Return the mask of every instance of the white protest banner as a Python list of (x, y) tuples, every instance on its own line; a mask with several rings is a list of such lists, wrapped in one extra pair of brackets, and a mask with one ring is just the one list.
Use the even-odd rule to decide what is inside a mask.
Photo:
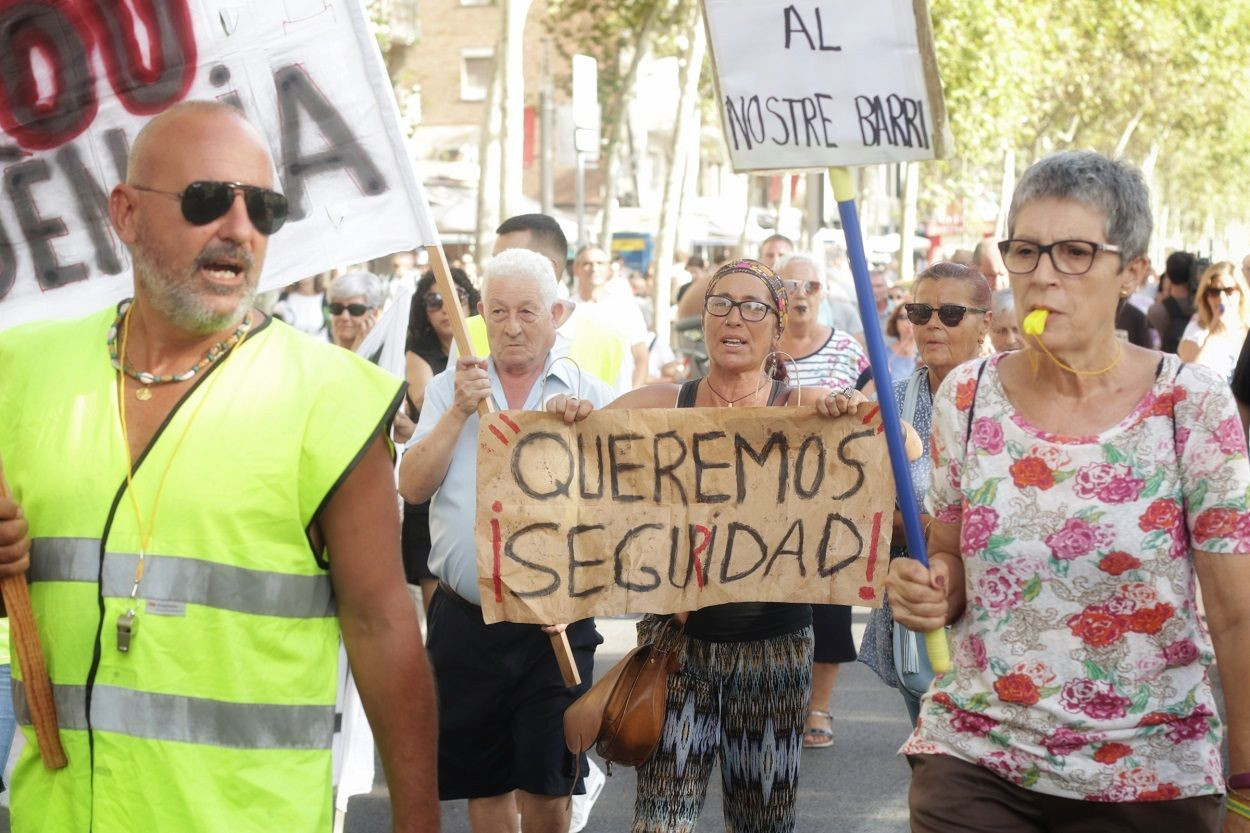
[(571, 426), (546, 413), (510, 411), (483, 416), (479, 430), (476, 533), (479, 583), (485, 621), (548, 623), (632, 612), (674, 612), (739, 601), (807, 602), (879, 605), (892, 528), (893, 490), (879, 408), (863, 406), (862, 413), (829, 420), (809, 407), (787, 408), (603, 410)]
[(828, 0), (788, 3), (777, 0), (702, 0), (718, 88), (718, 104), (734, 171), (786, 171), (934, 159), (945, 155), (948, 131), (926, 0)]
[(111, 187), (124, 178), (128, 146), (149, 117), (184, 99), (217, 99), (237, 105), (267, 137), (277, 168), (277, 182), (291, 203), (291, 217), (270, 243), (260, 288), (273, 289), (328, 268), (437, 242), (428, 207), (404, 146), (392, 90), (368, 21), (357, 0), (133, 0), (129, 3), (94, 0), (58, 0), (40, 3), (0, 3), (0, 329), (28, 320), (69, 316), (93, 311), (131, 293), (129, 256), (109, 226), (106, 202)]

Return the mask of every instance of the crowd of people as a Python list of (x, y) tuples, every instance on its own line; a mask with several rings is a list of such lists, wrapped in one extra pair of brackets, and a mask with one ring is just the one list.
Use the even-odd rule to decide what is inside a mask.
[[(594, 619), (539, 625), (483, 622), (475, 540), (477, 432), (483, 402), (575, 422), (599, 409), (777, 407), (806, 403), (835, 421), (876, 396), (892, 396), (905, 422), (911, 489), (922, 509), (929, 564), (913, 561), (896, 511), (885, 603), (872, 613), (857, 653), (848, 606), (740, 602), (641, 618), (639, 642), (675, 637), (681, 661), (669, 680), (663, 733), (652, 757), (638, 768), (633, 833), (693, 832), (718, 765), (728, 830), (793, 831), (802, 757), (835, 744), (833, 697), (840, 665), (860, 658), (900, 695), (914, 729), (901, 751), (911, 766), (912, 831), (1250, 830), (1250, 661), (1238, 648), (1250, 635), (1250, 482), (1245, 419), (1250, 413), (1250, 267), (1173, 252), (1155, 290), (1147, 250), (1152, 231), (1149, 194), (1139, 172), (1091, 152), (1060, 152), (1029, 167), (1012, 196), (1006, 237), (929, 265), (905, 286), (874, 268), (871, 321), (863, 321), (823, 262), (774, 234), (749, 258), (690, 262), (673, 313), (700, 360), (658, 349), (648, 313), (655, 276), (625, 274), (597, 245), (571, 250), (558, 222), (539, 213), (507, 218), (482, 269), (469, 257), (451, 272), (454, 299), (410, 259), (388, 280), (361, 270), (292, 285), (267, 313), (255, 300), (267, 244), (287, 216), (263, 140), (233, 108), (195, 101), (157, 115), (134, 141), (126, 178), (109, 195), (110, 220), (136, 265), (133, 298), (84, 320), (17, 327), (0, 335), (0, 447), (14, 492), (0, 498), (0, 575), (27, 575), (70, 765), (43, 768), (20, 668), (14, 674), (16, 717), (28, 741), (13, 775), (13, 830), (329, 830), (336, 657), (341, 636), (386, 771), (396, 831), (437, 831), (440, 800), (465, 799), (474, 833), (563, 833), (583, 829), (604, 775), (564, 744), (563, 713), (590, 684), (600, 637)], [(408, 310), (404, 381), (375, 366), (383, 350), (368, 336), (399, 297)], [(935, 675), (919, 634), (947, 630), (951, 670)], [(550, 646), (553, 634), (566, 636), (583, 683), (567, 688)], [(886, 334), (889, 382), (875, 378), (863, 346), (874, 329)], [(1218, 661), (1228, 736), (1227, 768), (1211, 667)], [(469, 350), (452, 340), (455, 316), (465, 317)]]

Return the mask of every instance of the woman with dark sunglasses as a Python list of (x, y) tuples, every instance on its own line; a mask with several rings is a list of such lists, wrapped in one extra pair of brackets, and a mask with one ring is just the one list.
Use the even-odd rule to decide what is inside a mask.
[(1210, 368), (1231, 383), (1239, 354), (1250, 326), (1250, 301), (1247, 297), (1246, 286), (1236, 265), (1230, 261), (1222, 261), (1209, 266), (1201, 276), (1197, 291), (1196, 314), (1185, 329), (1177, 353), (1183, 361), (1200, 364)]
[[(326, 291), (327, 310), (330, 317), (330, 329), (331, 341), (338, 346), (355, 351), (375, 324), (379, 316), (384, 297), (381, 281), (371, 273), (362, 271), (346, 272), (333, 279)], [(367, 357), (374, 362), (377, 357)]]
[[(902, 418), (912, 424), (927, 449), (930, 442), (934, 393), (953, 369), (978, 357), (991, 326), (991, 315), (984, 310), (991, 304), (991, 288), (985, 277), (976, 269), (951, 262), (939, 262), (922, 271), (912, 284), (916, 300), (900, 306), (890, 320), (911, 325), (919, 351), (919, 365), (910, 373), (896, 375), (891, 362), (893, 393)], [(892, 622), (888, 595), (881, 608), (870, 612), (859, 660), (872, 668), (886, 684), (897, 688), (903, 697), (912, 725), (916, 724), (921, 697), (933, 676), (922, 638)], [(910, 462), (911, 483), (918, 505), (922, 505), (932, 477), (932, 458), (927, 453)], [(890, 560), (909, 557), (900, 513), (895, 512)], [(930, 517), (922, 514), (921, 525), (928, 525)]]
[[(1009, 208), (1008, 239), (999, 244), (1025, 334), (1026, 348), (955, 367), (935, 394), (932, 418), (933, 473), (926, 500), (929, 567), (907, 558), (892, 562), (886, 584), (896, 620), (920, 632), (948, 627), (951, 664), (925, 691), (916, 728), (901, 750), (911, 763), (910, 823), (913, 833), (1075, 833), (1094, 830), (1217, 831), (1228, 833), (1250, 831), (1250, 622), (1245, 601), (1250, 594), (1250, 472), (1244, 435), (1226, 380), (1207, 368), (1125, 342), (1116, 335), (1116, 309), (1146, 275), (1152, 224), (1150, 195), (1141, 172), (1091, 151), (1067, 151), (1040, 160), (1022, 174)], [(1221, 761), (1222, 711), (1228, 716), (1228, 772)], [(1222, 710), (1213, 691), (1211, 668), (1217, 662), (1224, 695)], [(972, 305), (976, 299), (926, 298), (919, 301)]]
[[(406, 349), (407, 414), (415, 424), (419, 418), (426, 387), (431, 379), (446, 368), (452, 340), (451, 318), (447, 303), (437, 288), (433, 271), (426, 271), (417, 283), (411, 302)], [(429, 500), (418, 504), (405, 503), (402, 536), (404, 568), (409, 585), (419, 585), (423, 607), (427, 609), (439, 581), (427, 566), (431, 545), (429, 522)], [(457, 293), (457, 302), (466, 316), (476, 311), (481, 296), (462, 268), (452, 267), (451, 274)]]

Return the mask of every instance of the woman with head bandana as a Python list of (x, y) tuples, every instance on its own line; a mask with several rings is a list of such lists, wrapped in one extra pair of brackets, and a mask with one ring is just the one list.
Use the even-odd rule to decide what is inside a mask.
[[(734, 603), (675, 613), (672, 617), (647, 616), (639, 626), (640, 640), (650, 642), (670, 618), (685, 625), (680, 670), (670, 675), (664, 735), (653, 757), (639, 768), (633, 833), (694, 830), (715, 760), (720, 760), (725, 821), (729, 829), (780, 833), (794, 829), (798, 766), (811, 684), (812, 652), (811, 606), (806, 604)], [(755, 260), (740, 260), (723, 266), (710, 280), (704, 296), (703, 325), (709, 358), (707, 376), (681, 385), (657, 384), (626, 393), (608, 408), (785, 406), (814, 401), (820, 414), (834, 419), (866, 401), (858, 391), (792, 387), (768, 377), (762, 369), (786, 323), (787, 294), (775, 272)], [(570, 423), (591, 413), (589, 403), (558, 396), (547, 407)], [(914, 453), (921, 452), (916, 437)]]

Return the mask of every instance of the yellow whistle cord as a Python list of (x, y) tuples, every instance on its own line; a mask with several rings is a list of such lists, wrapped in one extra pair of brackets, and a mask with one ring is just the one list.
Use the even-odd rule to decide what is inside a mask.
[[(1104, 368), (1092, 371), (1078, 370), (1065, 363), (1054, 355), (1044, 343), (1041, 338), (1050, 310), (1038, 309), (1029, 313), (1022, 322), (1022, 329), (1026, 336), (1031, 336), (1036, 345), (1057, 365), (1061, 368), (1076, 375), (1085, 376), (1095, 376), (1105, 374), (1117, 366), (1123, 355), (1123, 348), (1118, 337), (1116, 341), (1117, 350), (1115, 358)], [(1038, 367), (1036, 355), (1030, 354), (1030, 361), (1036, 374)]]

